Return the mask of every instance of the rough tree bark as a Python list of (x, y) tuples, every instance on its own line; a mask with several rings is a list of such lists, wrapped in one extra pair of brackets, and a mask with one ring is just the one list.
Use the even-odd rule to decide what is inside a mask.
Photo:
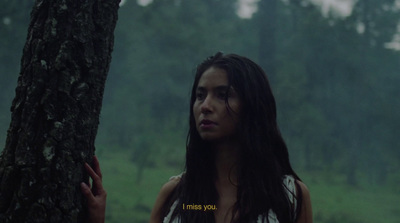
[(0, 157), (0, 223), (17, 222), (84, 222), (85, 215), (84, 204), (79, 185), (83, 181), (87, 181), (88, 177), (83, 168), (83, 163), (91, 161), (94, 151), (94, 142), (98, 126), (104, 86), (109, 67), (114, 38), (113, 34), (116, 23), (119, 0), (36, 0), (31, 15), (31, 20), (21, 62), (21, 70), (16, 91), (16, 95), (11, 108), (12, 116), (5, 147)]

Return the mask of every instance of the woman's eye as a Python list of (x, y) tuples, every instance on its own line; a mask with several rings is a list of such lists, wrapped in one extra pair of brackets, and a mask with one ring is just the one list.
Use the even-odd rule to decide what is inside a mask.
[(220, 92), (217, 94), (218, 98), (223, 99), (225, 100), (228, 96), (226, 92)]
[(196, 93), (196, 97), (199, 101), (200, 100), (204, 99), (204, 96), (205, 94), (201, 92), (197, 92), (199, 93)]
[(223, 90), (225, 91), (221, 91), (217, 93), (217, 96), (218, 98), (226, 100), (227, 98), (231, 98), (233, 96), (233, 92), (230, 90)]

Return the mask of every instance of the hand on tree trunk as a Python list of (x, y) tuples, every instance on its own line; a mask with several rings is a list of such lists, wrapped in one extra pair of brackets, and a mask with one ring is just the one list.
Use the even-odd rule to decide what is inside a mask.
[(88, 223), (105, 223), (106, 196), (106, 192), (103, 187), (102, 182), (102, 176), (100, 168), (99, 162), (96, 156), (94, 156), (93, 161), (93, 168), (91, 168), (89, 164), (85, 163), (85, 167), (93, 182), (92, 184), (92, 188), (84, 182), (81, 183), (81, 188), (82, 192), (87, 199), (88, 211)]

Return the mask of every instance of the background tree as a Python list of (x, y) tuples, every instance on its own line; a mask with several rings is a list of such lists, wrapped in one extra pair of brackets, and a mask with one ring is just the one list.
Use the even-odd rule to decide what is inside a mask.
[(84, 1), (62, 0), (39, 0), (34, 3), (26, 42), (21, 63), (21, 69), (15, 98), (12, 104), (12, 118), (7, 137), (6, 146), (0, 157), (0, 222), (84, 222), (83, 203), (79, 183), (88, 179), (83, 169), (83, 163), (91, 161), (94, 151), (94, 141), (97, 131), (104, 87), (111, 60), (111, 54), (113, 47), (113, 33), (117, 18), (118, 0), (108, 1), (94, 0)]
[(281, 3), (277, 0), (261, 0), (258, 5), (258, 11), (259, 11), (256, 15), (256, 21), (258, 22), (259, 30), (259, 58), (260, 64), (264, 67), (265, 71), (270, 77), (274, 78), (276, 71), (276, 59), (275, 59), (277, 51), (276, 48), (277, 47), (276, 40), (276, 33), (278, 21), (278, 3)]

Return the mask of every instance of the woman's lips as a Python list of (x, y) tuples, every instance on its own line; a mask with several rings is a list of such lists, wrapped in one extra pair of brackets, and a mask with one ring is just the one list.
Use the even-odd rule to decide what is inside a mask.
[(200, 127), (204, 129), (212, 128), (213, 127), (217, 125), (217, 123), (210, 120), (204, 119), (200, 122)]

